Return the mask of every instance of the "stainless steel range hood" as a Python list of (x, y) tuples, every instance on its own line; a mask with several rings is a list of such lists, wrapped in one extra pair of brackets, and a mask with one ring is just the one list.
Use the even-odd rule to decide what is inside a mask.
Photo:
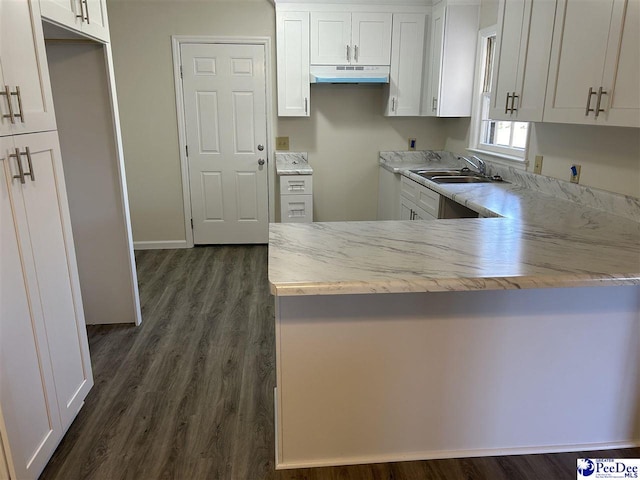
[(390, 66), (352, 66), (348, 65), (340, 66), (314, 65), (310, 65), (310, 83), (321, 83), (340, 84), (351, 83), (384, 84), (389, 83)]

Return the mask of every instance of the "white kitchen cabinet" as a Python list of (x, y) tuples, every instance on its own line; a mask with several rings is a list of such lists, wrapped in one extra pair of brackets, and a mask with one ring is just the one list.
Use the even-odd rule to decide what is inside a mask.
[(529, 121), (542, 122), (543, 113), (554, 21), (556, 0), (537, 1), (533, 0), (501, 0), (499, 5), (498, 30), (493, 73), (493, 80), (489, 118), (497, 120)]
[(311, 64), (316, 65), (389, 65), (391, 52), (392, 14), (377, 12), (352, 12), (347, 11), (329, 12), (313, 11), (310, 16), (311, 22), (311, 35), (310, 39), (311, 57)]
[(109, 42), (109, 34), (106, 3), (106, 0), (40, 0), (40, 11), (43, 18), (55, 24), (105, 42)]
[(425, 46), (425, 23), (428, 16), (424, 14), (394, 14), (393, 19), (391, 64), (389, 85), (386, 89), (387, 93), (384, 114), (388, 116), (419, 116), (422, 97), (423, 75), (423, 62)]
[(277, 71), (278, 105), (278, 116), (309, 116), (310, 109), (309, 46), (309, 12), (283, 12), (277, 11), (276, 16)]
[(637, 52), (640, 41), (640, 3), (636, 0), (558, 0), (556, 11), (543, 121), (550, 122), (640, 127), (640, 57)]
[(55, 130), (56, 124), (46, 59), (44, 55), (44, 41), (41, 21), (36, 0), (0, 1), (0, 59), (2, 83), (0, 87), (0, 135), (8, 135), (50, 130)]
[(430, 44), (425, 61), (429, 66), (428, 80), (422, 99), (422, 114), (426, 116), (451, 117), (463, 117), (471, 115), (477, 34), (479, 25), (479, 4), (453, 4), (443, 0), (433, 6), (431, 21), (431, 29)]
[(313, 198), (312, 175), (280, 175), (280, 182), (281, 223), (308, 223), (313, 221)]
[(38, 477), (65, 432), (77, 414), (93, 383), (90, 360), (60, 153), (56, 131), (2, 138), (0, 145), (2, 202), (2, 303), (0, 350), (1, 387), (0, 402), (5, 431), (3, 435), (7, 456), (11, 458), (14, 478), (26, 479)]

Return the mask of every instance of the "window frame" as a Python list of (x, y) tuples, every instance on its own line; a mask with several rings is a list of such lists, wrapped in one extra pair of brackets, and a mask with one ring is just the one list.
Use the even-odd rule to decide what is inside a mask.
[[(531, 132), (531, 126), (530, 122), (522, 122), (529, 123), (525, 148), (521, 149), (487, 144), (481, 142), (483, 129), (482, 108), (482, 101), (487, 95), (483, 90), (485, 83), (485, 76), (487, 61), (487, 51), (486, 47), (488, 38), (497, 36), (497, 26), (494, 25), (483, 29), (478, 32), (478, 37), (476, 57), (476, 65), (472, 108), (469, 139), (469, 146), (467, 150), (494, 158), (500, 160), (506, 160), (508, 164), (520, 166), (522, 168), (526, 168), (528, 164), (527, 158), (527, 154)], [(495, 55), (495, 48), (497, 44), (494, 41), (494, 57)], [(512, 121), (512, 124), (521, 123)], [(493, 77), (493, 70), (491, 74)]]

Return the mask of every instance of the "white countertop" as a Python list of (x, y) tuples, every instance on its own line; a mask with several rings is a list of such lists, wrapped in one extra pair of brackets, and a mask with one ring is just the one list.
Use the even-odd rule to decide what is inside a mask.
[(276, 164), (276, 175), (313, 175), (313, 168), (308, 164), (307, 152), (275, 152)]
[(631, 218), (615, 215), (512, 183), (498, 183), (439, 185), (408, 172), (406, 167), (425, 167), (424, 163), (405, 164), (401, 166), (385, 165), (386, 169), (399, 172), (487, 216), (503, 218), (491, 218), (421, 221), (350, 222), (299, 224), (271, 224), (269, 246), (269, 277), (272, 293), (276, 295), (301, 295), (385, 293), (509, 289), (603, 285), (640, 285), (640, 223)]

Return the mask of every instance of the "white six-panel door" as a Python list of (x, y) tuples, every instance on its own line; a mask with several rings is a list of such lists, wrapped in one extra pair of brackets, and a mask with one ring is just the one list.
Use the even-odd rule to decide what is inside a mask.
[(268, 243), (268, 200), (267, 175), (265, 57), (264, 47), (259, 45), (202, 44), (182, 44), (181, 49), (181, 61), (183, 76), (183, 89), (194, 244)]

